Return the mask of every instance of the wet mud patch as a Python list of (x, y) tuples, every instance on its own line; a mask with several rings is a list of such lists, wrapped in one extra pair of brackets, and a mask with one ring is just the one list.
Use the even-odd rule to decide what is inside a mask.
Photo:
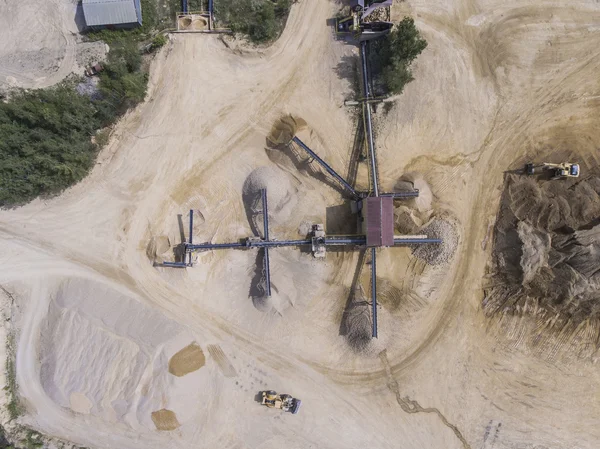
[(205, 357), (201, 348), (197, 343), (193, 342), (173, 355), (169, 361), (169, 372), (175, 376), (180, 377), (184, 376), (199, 369), (205, 365)]
[(169, 431), (174, 430), (180, 427), (180, 424), (177, 419), (176, 415), (172, 410), (162, 409), (151, 413), (151, 418), (155, 425), (157, 430), (164, 431)]

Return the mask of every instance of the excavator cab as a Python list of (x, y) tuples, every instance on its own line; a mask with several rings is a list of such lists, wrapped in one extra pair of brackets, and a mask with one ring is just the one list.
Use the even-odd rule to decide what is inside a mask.
[(572, 164), (570, 168), (570, 176), (573, 177), (578, 177), (579, 175), (579, 164)]

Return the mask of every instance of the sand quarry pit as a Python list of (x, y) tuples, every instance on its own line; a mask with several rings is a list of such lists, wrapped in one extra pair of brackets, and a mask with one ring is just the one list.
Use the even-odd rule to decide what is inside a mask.
[[(595, 175), (600, 165), (599, 3), (589, 0), (568, 2), (477, 0), (394, 1), (391, 20), (410, 15), (429, 43), (412, 68), (415, 79), (392, 104), (373, 113), (381, 190), (392, 191), (399, 182), (425, 182), (432, 194), (395, 204), (397, 232), (429, 228), (457, 233), (457, 244), (446, 261), (432, 266), (408, 248), (382, 248), (377, 255), (379, 340), (368, 340), (370, 311), (367, 257), (358, 271), (360, 255), (354, 251), (330, 251), (322, 262), (296, 249), (271, 250), (272, 278), (278, 296), (266, 312), (256, 309), (250, 289), (257, 270), (257, 254), (247, 250), (198, 254), (194, 267), (176, 270), (153, 266), (153, 260), (172, 256), (159, 243), (147, 253), (151, 236), (167, 236), (172, 247), (187, 233), (185, 216), (191, 208), (204, 214), (194, 225), (195, 241), (235, 241), (255, 234), (244, 197), (246, 180), (254, 173), (263, 176), (250, 191), (266, 185), (273, 196), (273, 238), (296, 238), (307, 223), (324, 223), (332, 232), (349, 232), (353, 219), (339, 189), (318, 174), (323, 170), (267, 142), (275, 122), (288, 115), (296, 119), (274, 140), (286, 140), (292, 129), (343, 177), (350, 173), (358, 114), (343, 102), (358, 97), (344, 68), (353, 66), (358, 48), (335, 38), (329, 24), (340, 8), (335, 1), (294, 2), (284, 33), (272, 46), (253, 49), (212, 35), (179, 33), (152, 61), (147, 101), (123, 117), (89, 177), (58, 196), (0, 212), (0, 295), (5, 313), (2, 330), (14, 332), (16, 378), (24, 413), (16, 422), (82, 447), (132, 449), (243, 447), (251, 449), (299, 448), (464, 449), (597, 449), (600, 440), (598, 390), (600, 383), (595, 265), (597, 216)], [(41, 39), (55, 56), (62, 29), (55, 13), (60, 2), (44, 2), (43, 8), (8, 7), (3, 46)], [(497, 220), (507, 197), (506, 174), (547, 151), (557, 159), (581, 162), (582, 175), (576, 183), (540, 184), (519, 178), (510, 182), (527, 183), (512, 191), (508, 221)], [(294, 416), (259, 406), (254, 397), (269, 388), (301, 398), (301, 411)], [(169, 360), (195, 342), (202, 350), (205, 365), (180, 377), (169, 372)], [(367, 186), (366, 165), (358, 162), (356, 186)], [(26, 19), (27, 33), (9, 23), (19, 13)], [(0, 64), (0, 77), (13, 76), (16, 64)], [(199, 365), (199, 350), (193, 358), (181, 373)], [(490, 291), (510, 294), (491, 302)], [(345, 335), (344, 317), (356, 326)], [(402, 179), (415, 172), (423, 181)], [(31, 68), (31, 86), (40, 81)]]

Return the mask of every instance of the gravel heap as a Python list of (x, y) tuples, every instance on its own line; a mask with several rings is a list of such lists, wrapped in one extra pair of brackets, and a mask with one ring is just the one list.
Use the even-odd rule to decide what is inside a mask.
[(456, 225), (454, 222), (447, 219), (436, 217), (426, 227), (422, 229), (421, 233), (426, 235), (430, 238), (438, 238), (442, 239), (442, 243), (436, 244), (425, 244), (417, 246), (413, 249), (413, 254), (417, 257), (423, 260), (430, 265), (436, 266), (446, 264), (450, 262), (455, 252), (459, 242), (459, 236)]

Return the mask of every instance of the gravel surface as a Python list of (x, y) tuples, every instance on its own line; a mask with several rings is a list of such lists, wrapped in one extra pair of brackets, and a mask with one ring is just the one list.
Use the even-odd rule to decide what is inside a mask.
[(444, 265), (451, 261), (459, 242), (459, 235), (456, 224), (451, 220), (444, 218), (434, 218), (432, 222), (422, 229), (421, 233), (426, 235), (430, 238), (441, 238), (443, 241), (439, 244), (433, 244), (419, 245), (413, 250), (413, 254), (431, 265)]

